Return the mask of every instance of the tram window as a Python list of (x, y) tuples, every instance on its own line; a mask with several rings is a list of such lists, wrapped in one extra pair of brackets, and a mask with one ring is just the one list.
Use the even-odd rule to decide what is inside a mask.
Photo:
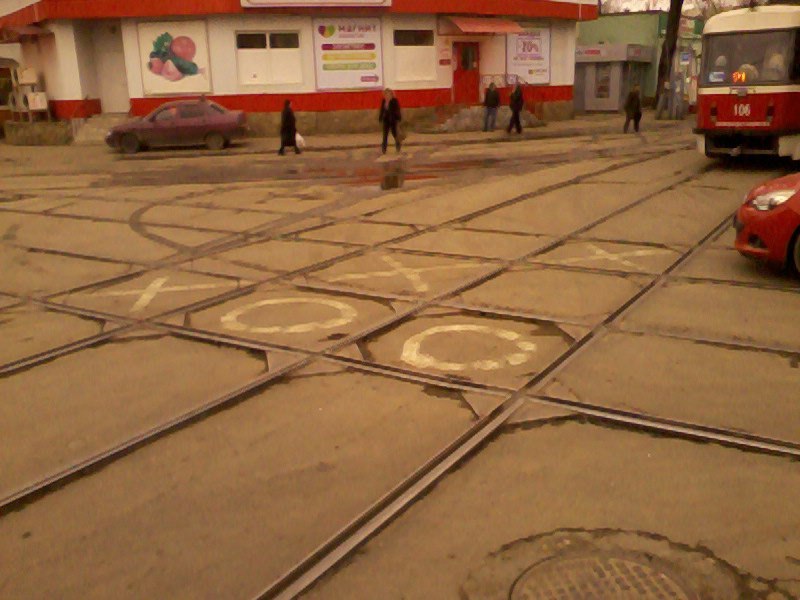
[(797, 32), (795, 36), (794, 53), (792, 64), (791, 80), (796, 82), (800, 80), (800, 32)]
[(703, 85), (741, 85), (779, 83), (786, 82), (798, 67), (792, 51), (795, 47), (795, 32), (791, 30), (753, 32), (712, 35), (707, 37), (705, 43), (705, 56), (702, 77)]

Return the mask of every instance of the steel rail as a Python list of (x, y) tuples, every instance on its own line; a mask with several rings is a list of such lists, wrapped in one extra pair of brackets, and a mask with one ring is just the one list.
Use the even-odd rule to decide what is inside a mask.
[[(304, 558), (254, 597), (257, 600), (287, 600), (296, 597), (314, 584), (354, 550), (362, 545), (396, 518), (451, 470), (503, 427), (511, 416), (525, 403), (528, 395), (533, 394), (582, 352), (586, 351), (607, 327), (663, 286), (672, 272), (689, 260), (728, 225), (730, 217), (726, 219), (684, 253), (660, 275), (622, 305), (511, 396), (500, 406), (478, 422), (470, 431), (451, 444)], [(698, 440), (719, 441), (719, 432), (697, 430), (692, 433)], [(738, 444), (762, 451), (766, 440), (748, 440), (740, 435)], [(670, 425), (664, 433), (677, 432), (677, 425)], [(776, 451), (782, 447), (781, 441), (772, 444), (771, 450)], [(620, 417), (607, 410), (606, 420)], [(656, 422), (648, 422), (648, 430), (660, 427)]]
[(533, 401), (569, 410), (577, 414), (595, 418), (599, 421), (680, 437), (703, 442), (713, 442), (750, 451), (756, 451), (791, 457), (800, 457), (800, 443), (729, 429), (655, 416), (572, 400), (538, 394), (532, 397)]
[[(133, 436), (129, 439), (29, 485), (0, 499), (0, 515), (32, 501), (68, 483), (84, 473), (109, 463), (163, 437), (186, 427), (224, 408), (238, 404), (251, 394), (259, 391), (273, 381), (312, 362), (315, 358), (309, 355), (281, 368), (258, 377), (243, 386), (207, 402), (147, 431)], [(503, 272), (515, 264), (525, 261), (532, 256), (552, 249), (571, 237), (600, 224), (646, 201), (661, 190), (643, 196), (600, 217), (572, 232), (555, 239), (549, 244), (473, 278), (466, 280), (454, 288), (420, 301), (409, 308), (363, 330), (336, 342), (323, 351), (332, 355), (342, 349), (394, 326), (452, 296), (479, 285)], [(545, 190), (559, 189), (598, 174), (594, 172), (574, 178), (562, 183), (546, 186)], [(234, 297), (243, 293), (240, 289), (200, 303), (209, 302), (214, 303), (219, 298)], [(85, 310), (58, 305), (61, 310), (68, 309), (80, 314), (92, 313)], [(627, 166), (626, 164), (604, 168), (599, 172), (607, 172)], [(682, 177), (681, 182), (692, 180), (699, 175), (695, 174)], [(163, 313), (167, 315), (186, 311), (186, 307)], [(526, 193), (520, 197), (534, 196), (547, 191), (541, 191), (534, 193)], [(161, 316), (152, 317), (139, 323), (151, 322)], [(680, 183), (673, 182), (664, 188), (669, 189)], [(50, 305), (50, 302), (38, 300), (40, 304)], [(256, 288), (250, 285), (245, 289)]]

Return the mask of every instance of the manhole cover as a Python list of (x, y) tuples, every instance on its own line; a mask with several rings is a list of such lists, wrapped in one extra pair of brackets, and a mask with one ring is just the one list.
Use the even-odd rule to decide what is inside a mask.
[(523, 573), (513, 586), (510, 600), (572, 600), (605, 599), (626, 600), (630, 599), (689, 600), (694, 596), (687, 593), (674, 577), (655, 565), (629, 557), (597, 556), (583, 556), (581, 557), (555, 558), (541, 562)]
[(461, 587), (461, 599), (467, 600), (724, 600), (761, 597), (750, 588), (754, 581), (714, 556), (707, 550), (674, 543), (656, 534), (613, 530), (586, 530), (564, 529), (516, 540), (491, 553), (472, 569)]

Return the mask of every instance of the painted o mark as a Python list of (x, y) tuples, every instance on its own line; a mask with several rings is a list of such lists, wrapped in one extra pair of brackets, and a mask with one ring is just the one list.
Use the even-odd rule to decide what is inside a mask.
[[(464, 325), (450, 325), (433, 327), (411, 337), (405, 342), (401, 358), (406, 363), (419, 368), (431, 368), (443, 371), (464, 371), (470, 369), (487, 371), (500, 369), (506, 366), (516, 366), (525, 363), (537, 348), (535, 343), (523, 340), (521, 335), (513, 331), (481, 325), (462, 324)], [(512, 342), (516, 345), (518, 352), (514, 352), (493, 360), (480, 360), (464, 363), (458, 363), (439, 360), (421, 351), (421, 345), (428, 338), (435, 335), (452, 332), (471, 332), (487, 334)]]
[[(357, 316), (356, 310), (350, 305), (333, 300), (295, 297), (291, 298), (267, 299), (238, 308), (228, 313), (220, 319), (225, 328), (233, 331), (258, 333), (262, 334), (283, 333), (297, 334), (310, 332), (316, 330), (323, 330), (337, 328), (351, 323)], [(241, 316), (251, 311), (264, 306), (285, 305), (293, 304), (309, 304), (325, 306), (339, 311), (339, 316), (325, 321), (316, 321), (287, 326), (280, 325), (261, 327), (251, 326), (238, 321)]]

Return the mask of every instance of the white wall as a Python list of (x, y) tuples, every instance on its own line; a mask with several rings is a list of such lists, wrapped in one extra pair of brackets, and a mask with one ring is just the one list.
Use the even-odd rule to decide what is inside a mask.
[(124, 50), (121, 29), (121, 24), (119, 20), (91, 22), (90, 27), (93, 56), (93, 71), (96, 75), (96, 93), (91, 96), (100, 99), (103, 112), (128, 112), (130, 108), (130, 98), (128, 91)]
[(565, 21), (552, 21), (551, 26), (551, 76), (550, 85), (559, 86), (574, 86), (575, 66), (575, 57), (577, 34), (577, 23)]
[[(394, 89), (432, 89), (452, 87), (452, 68), (448, 65), (439, 65), (439, 58), (441, 51), (451, 46), (451, 39), (438, 36), (436, 17), (432, 15), (390, 15), (383, 18), (382, 25), (382, 35), (384, 74), (385, 85)], [(394, 47), (394, 30), (432, 30), (434, 34), (434, 47)], [(418, 63), (409, 66), (407, 62), (417, 63), (426, 58), (431, 62), (427, 66)], [(407, 61), (404, 67), (399, 66), (400, 61)], [(418, 73), (417, 77), (408, 76), (412, 73)]]
[[(272, 93), (310, 93), (316, 91), (312, 17), (256, 14), (212, 16), (207, 19), (207, 30), (213, 95)], [(474, 41), (480, 44), (481, 75), (504, 75), (506, 70), (506, 39), (505, 35), (491, 36), (438, 36), (436, 15), (387, 15), (382, 18), (382, 32), (384, 85), (396, 89), (448, 89), (452, 87), (454, 65), (439, 65), (439, 58), (450, 49), (454, 41)], [(236, 41), (236, 32), (298, 31), (300, 38), (300, 51), (301, 57), (300, 84), (258, 85), (240, 84), (238, 75)], [(551, 29), (551, 86), (574, 85), (574, 61), (577, 31), (576, 23), (567, 21), (539, 21), (538, 25), (549, 24)], [(143, 98), (140, 55), (136, 20), (123, 20), (122, 30), (128, 91), (132, 98)], [(430, 29), (434, 31), (434, 47), (409, 48), (405, 47), (395, 48), (393, 38), (395, 29)], [(434, 65), (405, 68), (398, 67), (398, 60), (418, 61), (427, 55)]]
[[(235, 16), (217, 16), (208, 19), (208, 35), (213, 93), (217, 95), (267, 93), (303, 93), (315, 91), (315, 80), (312, 27), (311, 17), (299, 17), (272, 15), (257, 15)], [(301, 63), (299, 77), (300, 83), (290, 84), (240, 84), (238, 75), (236, 37), (238, 32), (298, 32), (299, 36)]]
[(50, 21), (44, 26), (54, 34), (36, 37), (33, 41), (22, 44), (23, 64), (36, 69), (50, 99), (63, 100), (77, 100), (83, 98), (74, 29), (72, 21)]
[(93, 22), (79, 21), (74, 23), (74, 31), (75, 47), (79, 71), (80, 85), (82, 97), (99, 98), (99, 90), (92, 30), (96, 26)]
[(13, 60), (20, 64), (22, 63), (22, 50), (20, 44), (0, 44), (0, 58), (9, 59)]

